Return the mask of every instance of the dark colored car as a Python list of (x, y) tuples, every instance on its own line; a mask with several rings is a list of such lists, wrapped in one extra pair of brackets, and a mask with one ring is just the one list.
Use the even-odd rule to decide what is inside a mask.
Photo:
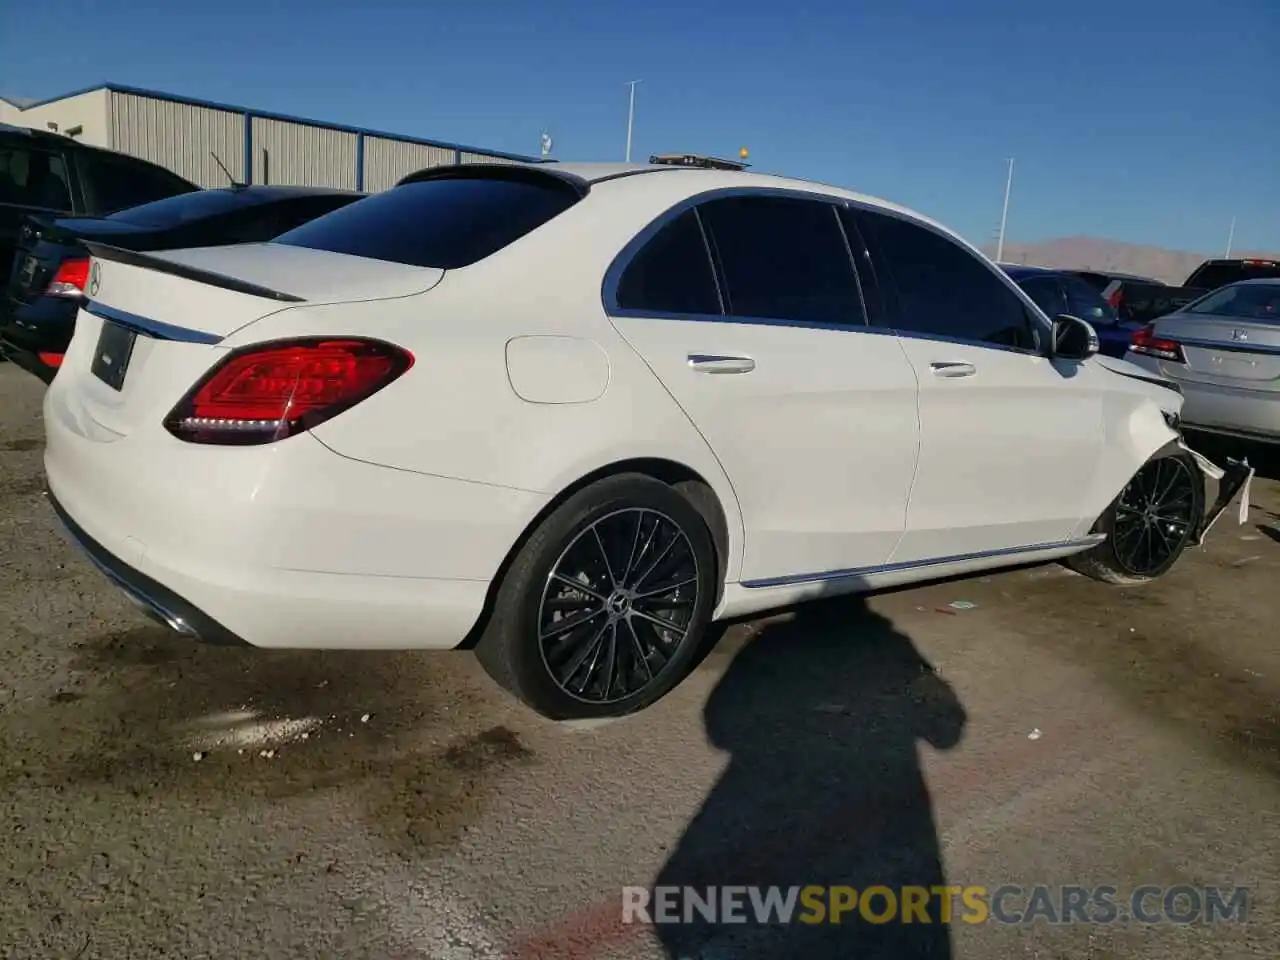
[(1143, 325), (1123, 319), (1094, 286), (1074, 271), (1022, 266), (1005, 265), (1003, 269), (1050, 318), (1065, 314), (1077, 317), (1090, 323), (1098, 333), (1101, 354), (1122, 358), (1128, 349), (1132, 334)]
[(126, 209), (104, 218), (47, 219), (28, 216), (4, 296), (5, 317), (0, 323), (0, 347), (12, 360), (47, 382), (54, 376), (72, 336), (89, 271), (89, 255), (82, 242), (98, 242), (138, 252), (263, 242), (362, 198), (366, 194), (332, 189), (276, 186), (241, 186), (198, 191)]
[(98, 217), (155, 200), (197, 191), (200, 187), (161, 166), (125, 154), (90, 146), (67, 136), (0, 123), (0, 280), (9, 277), (23, 222), (28, 215)]
[(1195, 269), (1182, 286), (1171, 286), (1152, 280), (1119, 277), (1105, 289), (1104, 296), (1124, 320), (1143, 325), (1159, 317), (1173, 313), (1204, 295), (1229, 284), (1247, 280), (1280, 278), (1280, 261), (1252, 258), (1207, 260)]

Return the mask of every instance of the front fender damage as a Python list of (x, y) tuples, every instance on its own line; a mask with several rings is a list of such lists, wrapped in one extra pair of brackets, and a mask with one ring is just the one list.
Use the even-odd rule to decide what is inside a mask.
[(1232, 501), (1239, 494), (1238, 525), (1246, 524), (1248, 518), (1250, 486), (1255, 470), (1249, 463), (1247, 457), (1239, 460), (1227, 456), (1225, 467), (1219, 467), (1203, 455), (1189, 447), (1180, 436), (1176, 444), (1193, 458), (1205, 476), (1218, 482), (1218, 491), (1214, 503), (1205, 511), (1196, 534), (1196, 545), (1202, 545), (1210, 529), (1225, 512)]

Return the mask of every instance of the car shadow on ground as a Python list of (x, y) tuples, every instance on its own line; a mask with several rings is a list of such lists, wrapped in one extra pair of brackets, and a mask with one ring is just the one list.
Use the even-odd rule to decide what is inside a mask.
[[(722, 890), (726, 886), (801, 888), (812, 885), (852, 887), (861, 895), (870, 886), (888, 887), (900, 908), (903, 887), (930, 889), (945, 884), (938, 834), (919, 755), (920, 741), (944, 751), (959, 743), (967, 717), (955, 693), (902, 633), (857, 597), (814, 601), (797, 608), (792, 619), (769, 624), (736, 655), (707, 703), (704, 715), (709, 740), (731, 755), (730, 763), (655, 880), (652, 918), (660, 941), (671, 959), (729, 957), (740, 960), (830, 957), (950, 958), (950, 940), (936, 897), (929, 898), (929, 923), (918, 913), (914, 922), (881, 921), (889, 906), (883, 894), (858, 903), (831, 924), (830, 899), (821, 923), (801, 922), (816, 913), (798, 900), (791, 924), (711, 923), (695, 912), (690, 923), (663, 924), (657, 895), (664, 886)], [(744, 896), (745, 915), (754, 914), (749, 896)]]

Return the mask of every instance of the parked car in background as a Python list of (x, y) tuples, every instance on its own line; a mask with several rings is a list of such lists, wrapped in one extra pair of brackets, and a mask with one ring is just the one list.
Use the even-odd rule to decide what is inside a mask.
[(0, 280), (9, 277), (23, 222), (28, 214), (59, 216), (96, 217), (155, 200), (199, 190), (198, 186), (161, 166), (122, 153), (89, 146), (70, 137), (23, 127), (0, 124)]
[(711, 621), (834, 595), (1060, 557), (1099, 581), (1133, 583), (1161, 576), (1196, 539), (1204, 518), (1204, 476), (1173, 425), (1182, 399), (1167, 381), (1103, 363), (1088, 323), (1044, 316), (1007, 276), (952, 231), (909, 210), (843, 189), (674, 159), (672, 163), (465, 165), (425, 169), (389, 189), (262, 244), (135, 254), (90, 243), (95, 290), (44, 402), (48, 502), (90, 557), (160, 622), (189, 637), (267, 647), (455, 648), (470, 638), (489, 675), (536, 710), (554, 718), (621, 715), (654, 703), (691, 670)]
[(1129, 279), (1118, 277), (1104, 287), (1103, 294), (1122, 319), (1141, 326), (1159, 317), (1175, 312), (1206, 294), (1226, 285), (1244, 280), (1280, 278), (1280, 262), (1266, 259), (1247, 258), (1243, 259), (1208, 259), (1194, 270), (1182, 286), (1171, 286), (1158, 281)]
[(5, 294), (6, 310), (0, 325), (0, 348), (14, 361), (47, 382), (55, 375), (73, 333), (76, 317), (88, 281), (90, 257), (83, 243), (91, 241), (136, 251), (205, 247), (265, 241), (365, 196), (358, 192), (316, 188), (273, 186), (253, 186), (203, 190), (132, 207), (103, 218), (48, 219), (28, 216)]
[(1004, 265), (1004, 270), (1050, 318), (1064, 314), (1079, 317), (1093, 326), (1100, 339), (1100, 353), (1121, 359), (1128, 349), (1132, 334), (1142, 325), (1122, 320), (1094, 286), (1073, 271), (1023, 266)]
[(1138, 330), (1125, 359), (1178, 383), (1184, 396), (1183, 425), (1187, 428), (1261, 442), (1280, 443), (1280, 278), (1236, 282), (1220, 288)]

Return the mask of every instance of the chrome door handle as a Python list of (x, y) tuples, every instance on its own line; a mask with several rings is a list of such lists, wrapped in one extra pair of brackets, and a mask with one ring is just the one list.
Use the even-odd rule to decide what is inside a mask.
[(750, 357), (736, 356), (690, 354), (687, 358), (688, 363), (691, 368), (699, 372), (715, 374), (745, 373), (755, 370), (755, 361)]
[(936, 376), (949, 378), (966, 377), (976, 374), (977, 369), (973, 364), (965, 362), (932, 362), (929, 367)]

